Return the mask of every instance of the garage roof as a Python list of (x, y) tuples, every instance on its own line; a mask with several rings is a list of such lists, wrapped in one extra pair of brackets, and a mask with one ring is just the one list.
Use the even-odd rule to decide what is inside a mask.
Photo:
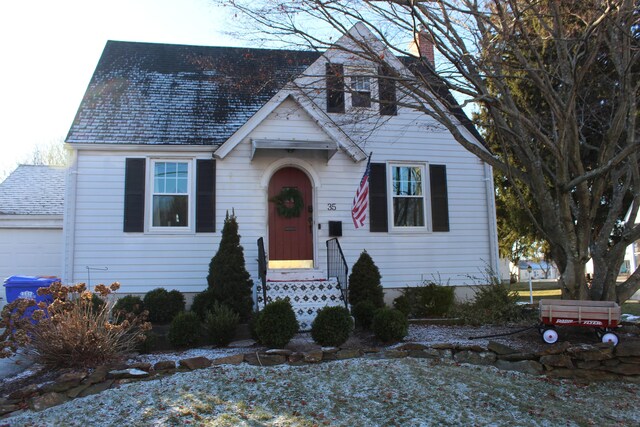
[(63, 215), (65, 176), (65, 168), (52, 166), (20, 165), (0, 184), (0, 215)]

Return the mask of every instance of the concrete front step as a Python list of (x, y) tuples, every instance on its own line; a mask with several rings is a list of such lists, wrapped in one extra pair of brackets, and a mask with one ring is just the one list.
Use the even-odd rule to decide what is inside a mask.
[[(344, 306), (341, 289), (336, 279), (297, 280), (285, 281), (271, 280), (271, 276), (268, 276), (266, 287), (267, 293), (267, 303), (277, 300), (288, 299), (291, 303), (299, 323), (301, 331), (310, 330), (312, 323), (320, 309), (326, 306)], [(263, 309), (265, 304), (263, 294), (262, 285), (259, 283), (257, 291), (259, 309)]]
[(271, 269), (267, 271), (267, 280), (276, 282), (293, 281), (303, 281), (326, 280), (326, 275), (324, 271), (315, 269)]

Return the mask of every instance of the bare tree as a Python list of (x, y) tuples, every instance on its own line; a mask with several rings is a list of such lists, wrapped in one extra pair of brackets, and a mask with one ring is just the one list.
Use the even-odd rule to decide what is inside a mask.
[(65, 150), (63, 140), (55, 140), (45, 144), (37, 145), (30, 154), (26, 157), (22, 163), (36, 165), (62, 166), (66, 166), (68, 162), (67, 152)]
[[(458, 143), (519, 185), (528, 191), (536, 212), (529, 211), (530, 220), (549, 245), (552, 257), (560, 271), (563, 296), (576, 299), (600, 299), (624, 301), (640, 288), (640, 271), (634, 271), (624, 283), (615, 283), (627, 245), (640, 238), (640, 226), (634, 223), (640, 204), (638, 104), (640, 62), (638, 8), (637, 0), (587, 0), (580, 2), (563, 2), (559, 0), (455, 0), (445, 1), (393, 0), (389, 1), (319, 0), (222, 0), (240, 13), (244, 35), (251, 24), (263, 42), (282, 41), (301, 48), (324, 50), (339, 40), (347, 41), (333, 47), (380, 66), (401, 91), (400, 104), (425, 113), (451, 132)], [(357, 21), (365, 24), (389, 52), (414, 58), (410, 73), (399, 72), (388, 55), (348, 31)], [(496, 143), (489, 148), (477, 145), (472, 134), (464, 131), (461, 107), (473, 105), (484, 113), (474, 118), (478, 127), (494, 133)], [(407, 49), (407, 37), (418, 43), (432, 42), (439, 56), (438, 68)], [(526, 103), (514, 88), (523, 83), (539, 95), (539, 103)], [(594, 274), (591, 289), (585, 281), (585, 263), (593, 258)], [(463, 102), (457, 103), (452, 93)]]

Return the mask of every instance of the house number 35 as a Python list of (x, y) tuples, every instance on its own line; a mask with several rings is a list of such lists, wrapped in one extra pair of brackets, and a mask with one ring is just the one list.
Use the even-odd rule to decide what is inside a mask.
[(336, 203), (328, 203), (327, 206), (327, 210), (330, 211), (334, 211), (338, 208), (336, 208)]

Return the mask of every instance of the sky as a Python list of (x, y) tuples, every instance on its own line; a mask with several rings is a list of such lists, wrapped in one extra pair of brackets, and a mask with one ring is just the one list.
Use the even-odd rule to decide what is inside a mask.
[(64, 140), (107, 40), (116, 40), (218, 46), (249, 46), (251, 41), (232, 38), (224, 34), (230, 23), (231, 15), (228, 9), (217, 6), (210, 0), (36, 0), (26, 1), (6, 0), (0, 3), (0, 41), (2, 60), (0, 70), (0, 180), (20, 163), (24, 163), (37, 146), (44, 146)]

